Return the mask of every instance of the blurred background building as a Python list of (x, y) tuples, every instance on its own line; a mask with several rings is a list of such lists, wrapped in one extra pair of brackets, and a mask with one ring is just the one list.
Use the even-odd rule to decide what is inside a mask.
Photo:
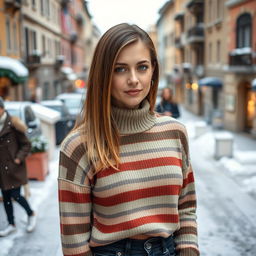
[[(6, 69), (0, 60), (0, 95), (6, 99), (15, 100), (24, 100), (39, 101), (53, 98), (62, 92), (76, 88), (85, 86), (89, 65), (95, 45), (100, 35), (98, 28), (93, 24), (92, 19), (87, 7), (87, 2), (82, 0), (73, 1), (65, 0), (35, 0), (31, 1), (27, 0), (0, 0), (0, 19), (1, 23), (0, 48), (0, 53), (1, 57), (6, 56), (16, 60), (16, 64), (21, 66), (27, 70), (27, 75), (19, 77), (18, 70), (10, 70), (8, 74)], [(15, 80), (12, 76), (20, 78)]]
[(247, 132), (252, 135), (256, 134), (256, 19), (256, 1), (251, 0), (169, 0), (159, 11), (160, 16), (157, 22), (157, 36), (159, 59), (162, 68), (161, 81), (162, 87), (171, 87), (174, 91), (178, 102), (183, 103), (186, 109), (204, 118), (206, 122), (217, 128), (223, 128), (238, 132)]
[[(256, 136), (256, 8), (256, 0), (169, 0), (160, 8), (158, 21), (149, 28), (149, 33), (155, 43), (158, 53), (161, 68), (159, 89), (170, 86), (173, 90), (177, 101), (184, 105), (186, 109), (197, 115), (201, 116), (207, 123), (217, 128), (224, 128), (232, 131), (243, 132)], [(87, 1), (81, 0), (0, 0), (0, 95), (6, 99), (39, 101), (55, 98), (58, 94), (86, 86), (87, 77), (94, 48), (100, 36), (100, 31), (92, 20)]]

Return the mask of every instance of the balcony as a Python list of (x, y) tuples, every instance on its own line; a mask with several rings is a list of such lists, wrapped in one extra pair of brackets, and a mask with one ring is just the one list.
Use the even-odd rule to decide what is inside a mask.
[(178, 48), (182, 48), (181, 39), (180, 37), (175, 37), (175, 47)]
[(70, 36), (70, 40), (71, 44), (75, 44), (78, 38), (78, 34), (76, 32), (72, 32)]
[(27, 56), (26, 59), (26, 64), (30, 67), (34, 67), (40, 64), (41, 64), (41, 55), (39, 54), (31, 54)]
[(4, 1), (5, 5), (5, 9), (10, 10), (13, 14), (17, 12), (15, 11), (17, 11), (21, 9), (22, 1), (23, 0), (6, 0)]
[(199, 43), (204, 42), (204, 28), (203, 24), (200, 23), (195, 26), (190, 28), (187, 33), (187, 39), (188, 43)]
[(203, 15), (204, 5), (204, 0), (190, 0), (187, 4), (186, 6), (192, 14), (197, 14), (202, 13)]
[(178, 13), (174, 16), (174, 20), (181, 22), (184, 20), (184, 12), (180, 12)]
[(229, 70), (232, 70), (236, 72), (240, 72), (245, 73), (250, 72), (256, 68), (256, 53), (253, 53), (251, 48), (247, 47), (243, 48), (240, 48), (232, 50), (229, 54)]

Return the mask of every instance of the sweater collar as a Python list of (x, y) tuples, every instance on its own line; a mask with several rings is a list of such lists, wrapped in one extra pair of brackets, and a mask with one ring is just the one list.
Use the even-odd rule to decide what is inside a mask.
[(133, 134), (143, 132), (147, 130), (148, 130), (154, 126), (156, 122), (156, 118), (154, 114), (151, 114), (149, 110), (150, 106), (148, 101), (144, 100), (141, 105), (141, 108), (137, 109), (123, 109), (112, 106), (112, 115), (115, 123), (118, 129), (119, 133), (124, 135), (127, 134)]

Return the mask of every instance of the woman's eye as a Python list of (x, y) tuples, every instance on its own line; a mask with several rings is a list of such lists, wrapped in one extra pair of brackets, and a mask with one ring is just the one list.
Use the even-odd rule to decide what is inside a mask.
[(148, 68), (148, 66), (146, 65), (140, 65), (139, 67), (138, 65), (138, 70), (142, 71), (146, 71)]
[(125, 67), (116, 67), (114, 70), (114, 72), (118, 73), (125, 72), (126, 71)]

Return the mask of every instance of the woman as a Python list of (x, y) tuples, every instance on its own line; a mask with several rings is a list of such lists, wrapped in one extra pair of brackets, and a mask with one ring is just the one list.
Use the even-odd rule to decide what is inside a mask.
[(195, 211), (196, 203), (193, 172), (190, 164), (186, 131), (184, 126), (170, 117), (157, 117), (153, 111), (157, 93), (159, 70), (155, 48), (147, 33), (135, 25), (120, 24), (111, 28), (102, 36), (95, 50), (89, 74), (87, 96), (83, 109), (83, 116), (82, 120), (67, 137), (61, 145), (59, 173), (59, 190), (60, 212), (62, 246), (64, 255), (104, 255), (108, 256), (117, 255), (130, 255), (134, 256), (151, 255), (198, 255), (196, 219)]
[(27, 229), (26, 227), (27, 232), (31, 232), (34, 230), (36, 223), (36, 216), (34, 212), (31, 208), (27, 200), (21, 194), (21, 186), (27, 184), (27, 175), (25, 161), (26, 156), (30, 153), (31, 145), (25, 134), (27, 127), (18, 117), (11, 117), (5, 109), (3, 100), (0, 96), (0, 186), (3, 198), (4, 207), (8, 220), (8, 224), (6, 228), (0, 231), (0, 237), (5, 237), (16, 230), (13, 207), (12, 199), (18, 202), (25, 210), (28, 216)]
[(174, 118), (179, 118), (180, 116), (180, 114), (178, 106), (173, 100), (173, 93), (171, 89), (169, 88), (164, 88), (161, 95), (162, 99), (160, 103), (157, 106), (156, 111), (159, 113), (164, 115), (171, 116)]

